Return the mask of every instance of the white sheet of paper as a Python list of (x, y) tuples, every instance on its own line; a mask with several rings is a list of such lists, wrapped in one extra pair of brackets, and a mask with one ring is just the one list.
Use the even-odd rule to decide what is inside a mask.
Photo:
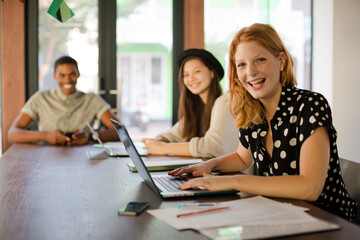
[[(279, 215), (302, 211), (306, 211), (306, 208), (297, 207), (290, 204), (282, 203), (260, 196), (254, 197), (243, 199), (225, 202), (222, 205), (231, 207), (228, 209), (223, 211), (200, 214), (178, 218), (176, 216), (179, 214), (196, 211), (193, 209), (180, 209), (176, 208), (164, 209), (148, 210), (149, 213), (167, 223), (178, 230), (191, 229), (198, 230), (228, 226), (242, 225), (242, 224), (260, 221), (261, 218), (264, 222), (273, 223), (273, 217)], [(288, 219), (284, 218), (282, 221), (280, 217), (277, 223), (287, 223)], [(304, 222), (308, 222), (309, 218), (303, 219), (296, 219), (299, 223)]]
[[(237, 226), (230, 227), (224, 228), (215, 228), (211, 229), (201, 230), (200, 233), (211, 239), (222, 240), (243, 239), (241, 240), (250, 239), (260, 239), (284, 236), (321, 231), (330, 230), (340, 229), (340, 226), (335, 224), (316, 219), (308, 219), (313, 217), (304, 212), (298, 212), (281, 215), (277, 215), (281, 218), (288, 219), (287, 223), (284, 223), (283, 219), (281, 220), (275, 217), (270, 221), (273, 221), (273, 224), (267, 223), (263, 224), (263, 221), (259, 222), (256, 224)], [(296, 221), (291, 221), (294, 219), (302, 219), (306, 221), (301, 223), (296, 223)]]

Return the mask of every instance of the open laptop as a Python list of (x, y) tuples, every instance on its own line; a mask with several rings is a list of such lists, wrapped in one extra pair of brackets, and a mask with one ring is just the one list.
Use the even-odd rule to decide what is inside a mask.
[(145, 166), (144, 162), (141, 157), (129, 135), (126, 128), (123, 124), (111, 119), (111, 121), (115, 129), (118, 134), (120, 139), (123, 143), (131, 159), (138, 171), (138, 172), (147, 185), (156, 193), (160, 195), (163, 198), (175, 197), (192, 196), (204, 195), (223, 194), (233, 194), (239, 191), (209, 191), (203, 188), (194, 189), (188, 190), (182, 190), (178, 188), (178, 184), (179, 186), (188, 180), (183, 177), (178, 177), (170, 176), (166, 173), (162, 172), (162, 173), (149, 172)]
[[(120, 142), (114, 146), (107, 145), (103, 143), (99, 136), (98, 132), (95, 131), (92, 127), (88, 121), (87, 124), (87, 125), (90, 130), (92, 134), (93, 139), (95, 139), (100, 145), (104, 150), (108, 156), (113, 157), (125, 157), (129, 156), (123, 144)], [(140, 145), (136, 146), (136, 147), (140, 155), (144, 156), (148, 155), (147, 151), (144, 146)]]

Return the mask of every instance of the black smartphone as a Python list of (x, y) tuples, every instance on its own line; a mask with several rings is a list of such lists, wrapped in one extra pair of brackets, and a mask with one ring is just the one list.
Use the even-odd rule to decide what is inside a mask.
[(129, 202), (128, 204), (118, 210), (119, 215), (122, 215), (135, 216), (139, 214), (146, 209), (149, 205), (149, 203), (147, 202)]
[(64, 134), (64, 135), (70, 138), (71, 140), (72, 138), (72, 134), (73, 136), (74, 132), (67, 132), (65, 133)]

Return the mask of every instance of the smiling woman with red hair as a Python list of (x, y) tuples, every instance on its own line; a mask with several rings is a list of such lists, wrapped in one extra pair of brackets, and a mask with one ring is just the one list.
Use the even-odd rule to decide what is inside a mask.
[[(220, 157), (212, 159), (200, 164), (177, 169), (168, 173), (172, 175), (180, 175), (184, 173), (205, 177), (192, 179), (179, 187), (183, 189), (201, 186), (211, 190), (235, 190), (267, 196), (300, 199), (305, 200), (352, 221), (356, 218), (357, 203), (351, 199), (345, 187), (341, 174), (336, 142), (337, 134), (332, 122), (331, 111), (329, 104), (321, 94), (296, 88), (296, 82), (293, 70), (293, 61), (277, 33), (270, 25), (262, 24), (254, 24), (240, 30), (235, 36), (230, 46), (229, 63), (229, 83), (230, 105), (238, 127), (240, 143), (236, 152)], [(211, 171), (229, 172), (242, 171), (250, 167), (254, 162), (260, 176), (237, 175), (233, 176), (211, 176)]]

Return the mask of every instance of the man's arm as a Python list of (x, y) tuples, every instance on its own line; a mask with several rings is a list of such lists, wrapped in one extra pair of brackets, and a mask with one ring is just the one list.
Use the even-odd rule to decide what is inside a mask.
[(120, 140), (110, 120), (111, 119), (115, 119), (113, 120), (119, 121), (115, 115), (109, 110), (107, 110), (101, 117), (101, 121), (107, 128), (108, 129), (99, 132), (100, 139), (104, 142), (111, 141), (120, 141)]
[(26, 129), (30, 124), (33, 120), (28, 114), (21, 112), (16, 118), (13, 123), (9, 130), (8, 135), (8, 139), (10, 142), (27, 143), (36, 142), (42, 140), (54, 145), (59, 144), (63, 145), (70, 141), (70, 139), (62, 134), (61, 132), (57, 130), (45, 132), (26, 130)]

